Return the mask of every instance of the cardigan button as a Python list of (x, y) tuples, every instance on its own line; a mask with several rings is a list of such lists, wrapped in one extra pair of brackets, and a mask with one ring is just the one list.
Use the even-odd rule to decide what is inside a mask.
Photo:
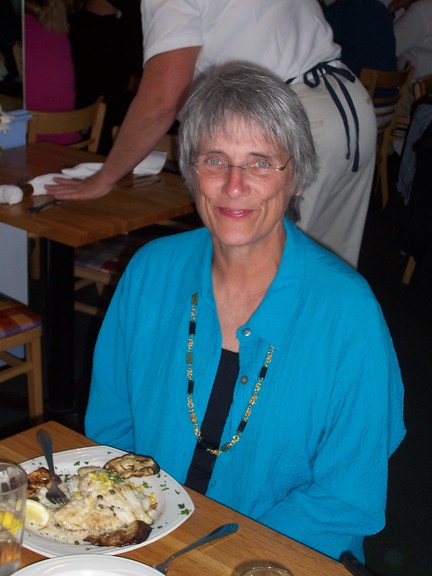
[(250, 379), (246, 376), (242, 376), (240, 379), (240, 383), (243, 384), (247, 384), (249, 380)]
[(250, 336), (251, 334), (251, 330), (249, 328), (245, 328), (244, 330), (243, 328), (242, 334), (246, 337)]

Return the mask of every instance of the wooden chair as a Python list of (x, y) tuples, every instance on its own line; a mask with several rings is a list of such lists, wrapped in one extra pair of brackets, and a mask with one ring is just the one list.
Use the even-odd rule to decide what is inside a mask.
[(106, 111), (106, 105), (101, 97), (93, 104), (83, 108), (67, 111), (57, 112), (29, 111), (33, 117), (28, 121), (27, 136), (27, 143), (36, 143), (38, 135), (46, 135), (65, 134), (75, 132), (82, 132), (83, 138), (78, 142), (71, 144), (72, 147), (83, 149), (84, 148), (92, 152), (97, 152)]
[[(430, 74), (417, 79), (413, 85), (414, 100), (417, 100), (424, 96), (432, 94), (432, 74)], [(413, 274), (415, 269), (416, 263), (414, 256), (409, 255), (407, 263), (402, 278), (402, 283), (406, 285), (410, 284)]]
[[(41, 338), (42, 332), (40, 316), (29, 307), (5, 295), (0, 292), (0, 359), (6, 364), (0, 368), (0, 384), (25, 373), (27, 379), (29, 414), (30, 420), (34, 423), (42, 421), (43, 417), (43, 399), (41, 353)], [(13, 349), (24, 345), (25, 355), (23, 360), (18, 356)]]
[[(101, 97), (93, 104), (86, 107), (69, 111), (55, 112), (29, 111), (32, 116), (27, 125), (27, 143), (36, 143), (38, 135), (46, 135), (65, 134), (77, 132), (81, 132), (83, 136), (81, 140), (70, 145), (71, 147), (89, 150), (91, 152), (97, 152), (101, 136), (102, 129), (106, 111), (106, 105)], [(40, 240), (38, 236), (33, 234), (29, 234), (29, 239), (32, 244), (32, 248), (30, 252), (30, 275), (35, 281), (40, 278)]]
[(432, 73), (419, 78), (414, 82), (413, 87), (414, 99), (417, 100), (421, 97), (432, 93)]
[(408, 62), (403, 71), (383, 71), (365, 68), (361, 70), (360, 80), (367, 90), (374, 105), (378, 128), (377, 133), (376, 180), (376, 185), (381, 187), (381, 201), (383, 210), (387, 204), (389, 196), (388, 184), (387, 161), (388, 152), (391, 141), (404, 139), (405, 135), (396, 130), (398, 114), (402, 100), (408, 89), (414, 72), (412, 64)]
[[(75, 298), (74, 307), (76, 311), (95, 316), (103, 317), (114, 289), (128, 263), (136, 251), (149, 241), (161, 235), (156, 225), (142, 230), (137, 233), (123, 234), (76, 249), (74, 268), (75, 279)], [(92, 285), (96, 288), (97, 304), (90, 303), (89, 298), (82, 297), (82, 290)]]

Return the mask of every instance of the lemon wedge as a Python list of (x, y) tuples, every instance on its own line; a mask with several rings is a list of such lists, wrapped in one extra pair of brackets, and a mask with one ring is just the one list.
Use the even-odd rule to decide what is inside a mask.
[(39, 527), (44, 527), (48, 524), (50, 517), (50, 512), (44, 505), (37, 501), (30, 499), (26, 499), (26, 524), (30, 524), (35, 525), (35, 524)]
[(16, 518), (12, 512), (8, 511), (0, 511), (0, 526), (4, 529), (8, 530), (11, 533), (15, 533), (19, 531), (22, 527), (22, 523)]

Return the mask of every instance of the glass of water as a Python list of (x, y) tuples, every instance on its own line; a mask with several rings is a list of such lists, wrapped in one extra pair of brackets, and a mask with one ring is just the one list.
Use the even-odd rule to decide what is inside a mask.
[(13, 464), (0, 462), (0, 576), (9, 576), (19, 569), (21, 558), (21, 549), (24, 529), (26, 501), (27, 475), (21, 467)]
[(292, 576), (291, 572), (285, 568), (276, 565), (266, 564), (258, 565), (251, 567), (243, 572), (241, 576)]

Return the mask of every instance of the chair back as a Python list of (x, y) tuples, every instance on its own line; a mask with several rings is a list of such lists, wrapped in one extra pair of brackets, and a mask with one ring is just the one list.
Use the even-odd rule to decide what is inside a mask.
[(361, 72), (360, 80), (367, 90), (373, 103), (377, 120), (378, 130), (379, 134), (383, 134), (387, 129), (390, 135), (394, 127), (403, 98), (408, 90), (414, 71), (414, 67), (408, 61), (402, 71), (384, 71), (364, 68)]
[(417, 100), (423, 96), (428, 95), (432, 95), (432, 73), (419, 78), (414, 82), (413, 88), (414, 96), (415, 100)]
[(36, 143), (38, 135), (44, 135), (65, 134), (75, 132), (79, 132), (84, 134), (83, 139), (70, 145), (76, 148), (85, 148), (92, 152), (97, 152), (106, 111), (106, 105), (101, 97), (93, 104), (83, 108), (68, 111), (56, 112), (28, 111), (33, 115), (28, 123), (27, 138), (28, 143)]
[(373, 103), (377, 122), (377, 130), (376, 187), (380, 183), (382, 203), (382, 209), (386, 206), (389, 196), (387, 166), (387, 157), (391, 142), (395, 140), (404, 141), (409, 120), (400, 118), (399, 111), (409, 87), (414, 73), (414, 67), (408, 61), (402, 71), (385, 71), (363, 68), (360, 75), (360, 80), (368, 92)]

